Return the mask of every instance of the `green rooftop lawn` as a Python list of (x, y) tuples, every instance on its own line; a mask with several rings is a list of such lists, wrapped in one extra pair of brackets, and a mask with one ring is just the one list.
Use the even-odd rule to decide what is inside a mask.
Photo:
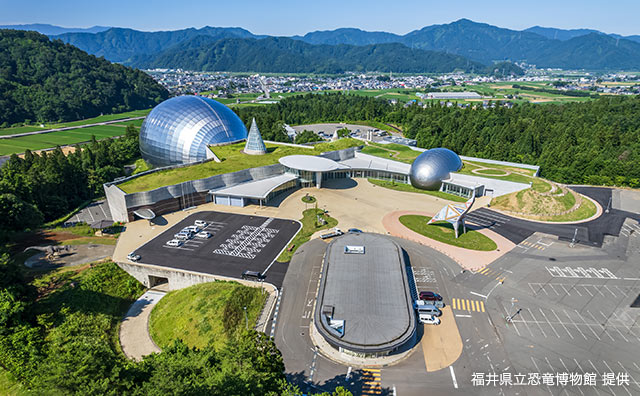
[(427, 226), (427, 223), (431, 218), (427, 216), (415, 215), (403, 215), (398, 220), (406, 227), (426, 237), (454, 246), (461, 247), (467, 249), (483, 251), (492, 251), (498, 248), (493, 240), (479, 232), (468, 229), (466, 233), (462, 233), (462, 226), (459, 230), (460, 234), (458, 238), (455, 238), (455, 233), (452, 225), (447, 222), (437, 222)]
[(324, 152), (338, 150), (361, 145), (363, 143), (355, 139), (341, 139), (335, 142), (318, 144), (311, 149), (272, 144), (266, 144), (268, 153), (264, 155), (247, 155), (242, 152), (245, 146), (244, 142), (231, 145), (214, 147), (211, 149), (223, 162), (212, 161), (187, 167), (165, 170), (138, 177), (117, 186), (127, 193), (132, 193), (150, 190), (187, 181), (201, 179), (215, 175), (234, 172), (250, 168), (276, 164), (281, 157), (298, 154), (311, 155), (318, 155)]
[(375, 179), (370, 179), (367, 180), (373, 184), (382, 187), (398, 191), (407, 192), (418, 193), (425, 194), (452, 201), (457, 202), (465, 202), (469, 199), (455, 195), (438, 191), (424, 190), (418, 189), (408, 184)]

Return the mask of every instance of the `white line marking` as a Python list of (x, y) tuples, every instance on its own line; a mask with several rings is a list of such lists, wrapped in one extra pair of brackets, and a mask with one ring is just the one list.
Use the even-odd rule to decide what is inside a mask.
[(455, 374), (452, 366), (449, 366), (452, 379), (454, 388), (457, 389), (458, 387), (458, 386)]
[(555, 329), (551, 324), (546, 316), (546, 315), (543, 310), (539, 308), (539, 310), (547, 322), (558, 338), (560, 338), (560, 336)]
[(537, 324), (542, 333), (545, 338), (547, 338), (547, 336), (543, 329), (542, 328), (539, 322), (537, 321), (529, 308), (527, 308), (527, 310), (530, 314), (531, 316)]
[(459, 317), (471, 318), (472, 317), (471, 315), (461, 314), (457, 314), (454, 316)]
[(470, 294), (472, 294), (486, 299), (487, 297), (488, 296), (484, 295), (471, 291)]
[(587, 340), (587, 338), (585, 334), (581, 331), (577, 325), (570, 317), (566, 311), (566, 310), (563, 309), (563, 311), (567, 317), (581, 334), (582, 334), (585, 340)]
[(572, 340), (573, 338), (572, 334), (568, 331), (567, 327), (561, 322), (555, 311), (551, 310), (551, 311), (557, 319), (559, 323), (561, 323), (561, 324), (567, 333), (568, 333)]

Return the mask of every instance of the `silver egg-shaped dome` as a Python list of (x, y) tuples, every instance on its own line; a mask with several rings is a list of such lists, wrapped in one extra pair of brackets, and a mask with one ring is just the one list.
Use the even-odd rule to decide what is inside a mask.
[(434, 148), (424, 152), (417, 157), (412, 164), (410, 170), (410, 181), (413, 186), (419, 189), (430, 190), (439, 190), (442, 180), (448, 179), (451, 172), (456, 172), (462, 168), (462, 162), (459, 156), (451, 150), (444, 148)]
[(238, 116), (228, 107), (214, 100), (200, 96), (186, 95), (168, 99), (157, 105), (146, 117), (141, 127), (139, 144), (142, 156), (146, 161), (156, 166), (162, 166), (191, 163), (209, 158), (207, 145), (214, 144), (237, 142), (247, 138), (247, 131), (245, 126)]

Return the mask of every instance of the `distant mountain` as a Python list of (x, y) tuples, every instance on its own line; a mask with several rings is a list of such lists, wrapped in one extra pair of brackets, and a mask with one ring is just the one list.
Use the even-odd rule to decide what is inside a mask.
[(383, 32), (369, 32), (354, 28), (341, 28), (336, 30), (326, 31), (317, 31), (308, 33), (303, 36), (295, 36), (291, 37), (311, 44), (323, 44), (334, 45), (338, 44), (359, 45), (364, 45), (388, 43), (400, 43), (402, 36), (391, 33)]
[(81, 32), (88, 33), (98, 33), (110, 29), (110, 27), (102, 26), (95, 26), (87, 28), (71, 28), (63, 27), (47, 24), (21, 24), (17, 25), (0, 25), (0, 29), (11, 29), (18, 30), (35, 31), (47, 35), (57, 35), (67, 33)]
[(174, 31), (146, 32), (122, 28), (112, 28), (96, 34), (84, 33), (68, 33), (52, 37), (71, 44), (93, 55), (102, 56), (111, 61), (116, 62), (126, 63), (135, 55), (150, 55), (159, 53), (171, 47), (199, 36), (209, 36), (215, 39), (220, 39), (233, 37), (244, 38), (255, 38), (259, 37), (244, 29), (238, 28), (204, 27), (200, 29), (192, 28)]
[(618, 39), (599, 33), (591, 33), (586, 35), (575, 37), (569, 40), (563, 41), (554, 40), (552, 44), (530, 58), (530, 62), (539, 66), (575, 69), (583, 68), (596, 69), (640, 69), (640, 43), (624, 39)]
[(583, 36), (592, 33), (602, 33), (598, 31), (591, 29), (571, 29), (567, 30), (563, 29), (551, 28), (538, 26), (534, 26), (524, 30), (524, 31), (534, 33), (545, 37), (549, 39), (565, 41), (571, 39), (575, 37)]
[[(632, 43), (640, 44), (640, 36), (607, 35), (590, 29), (565, 30), (535, 26), (524, 31), (506, 29), (465, 19), (447, 24), (433, 25), (402, 35), (384, 32), (369, 32), (353, 28), (311, 32), (301, 36), (294, 36), (287, 39), (314, 45), (338, 46), (336, 45), (366, 46), (386, 44), (400, 44), (413, 49), (441, 52), (459, 56), (488, 65), (504, 61), (523, 61), (545, 67), (592, 69), (640, 69), (640, 53)], [(194, 61), (196, 47), (212, 46), (216, 41), (230, 38), (259, 39), (270, 36), (259, 36), (241, 28), (227, 28), (205, 27), (161, 32), (143, 32), (130, 29), (114, 28), (94, 34), (88, 33), (68, 33), (51, 37), (60, 39), (94, 55), (103, 56), (108, 60), (129, 65), (165, 64), (167, 68), (187, 64), (194, 65), (198, 64), (218, 70), (221, 64), (204, 65), (203, 61)], [(410, 54), (409, 62), (414, 62), (419, 53), (411, 53), (398, 46), (393, 46), (401, 54)], [(351, 63), (343, 59), (327, 69), (341, 69)], [(190, 59), (181, 62), (175, 54), (188, 50)], [(256, 71), (264, 69), (260, 64), (260, 60), (252, 60), (249, 65)], [(356, 70), (369, 69), (373, 64), (370, 59), (367, 64), (356, 65)], [(323, 60), (311, 60), (314, 69), (327, 58), (321, 55)], [(415, 65), (407, 66), (400, 69), (415, 69)], [(599, 40), (600, 35), (614, 40)], [(593, 54), (607, 54), (605, 59)], [(388, 48), (384, 47), (383, 53), (387, 56)], [(394, 65), (400, 61), (392, 58)], [(292, 45), (287, 51), (295, 50)], [(430, 63), (425, 69), (432, 68)], [(596, 52), (584, 52), (588, 49)], [(208, 61), (212, 59), (209, 52)], [(172, 58), (175, 64), (169, 63)], [(210, 38), (205, 40), (201, 36)]]
[(337, 45), (314, 45), (290, 38), (272, 37), (261, 39), (244, 39), (232, 38), (217, 40), (212, 37), (201, 36), (180, 44), (149, 59), (145, 57), (135, 57), (132, 66), (147, 68), (182, 68), (191, 70), (214, 71), (311, 73), (340, 73), (346, 71), (412, 72), (416, 73), (447, 72), (457, 70), (482, 72), (486, 66), (457, 55), (409, 48), (401, 44), (392, 43), (357, 46), (341, 44)]
[(63, 44), (59, 41), (52, 41), (46, 36), (32, 31), (10, 30), (0, 30), (0, 127), (26, 122), (43, 122), (77, 120), (96, 116), (102, 113), (112, 113), (149, 108), (169, 97), (168, 91), (143, 72), (90, 55), (72, 46)]
[(597, 30), (589, 29), (569, 29), (569, 30), (536, 26), (524, 30), (526, 31), (538, 34), (548, 38), (564, 41), (577, 37), (593, 33), (603, 34), (618, 39), (624, 39), (640, 43), (640, 35), (623, 36), (618, 34), (609, 34), (601, 32)]

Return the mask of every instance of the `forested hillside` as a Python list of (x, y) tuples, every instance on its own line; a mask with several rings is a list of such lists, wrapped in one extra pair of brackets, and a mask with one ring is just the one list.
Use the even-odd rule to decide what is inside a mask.
[(145, 73), (90, 55), (70, 45), (64, 44), (60, 41), (50, 41), (48, 37), (32, 31), (0, 30), (0, 124), (2, 128), (16, 123), (31, 122), (50, 122), (75, 120), (98, 116), (102, 113), (113, 113), (148, 108), (169, 97), (168, 92)]
[(457, 70), (483, 72), (485, 65), (467, 59), (458, 55), (409, 48), (401, 44), (393, 43), (362, 46), (340, 45), (314, 45), (288, 38), (273, 37), (256, 40), (252, 39), (229, 38), (220, 40), (207, 36), (200, 36), (176, 46), (153, 57), (138, 56), (131, 63), (134, 67), (147, 68), (181, 68), (189, 70), (210, 71), (263, 72), (314, 73), (340, 73), (351, 71), (413, 72), (417, 73), (446, 72)]
[(517, 105), (511, 109), (500, 107), (484, 109), (445, 107), (436, 103), (425, 109), (415, 106), (405, 108), (401, 105), (390, 106), (385, 100), (342, 94), (310, 95), (286, 98), (274, 106), (240, 108), (236, 111), (246, 123), (255, 117), (261, 130), (266, 130), (265, 139), (276, 138), (282, 134), (277, 128), (278, 123), (299, 124), (330, 121), (360, 121), (373, 120), (401, 125), (407, 137), (417, 139), (419, 147), (429, 148), (442, 146), (464, 155), (541, 165), (542, 176), (558, 182), (615, 185), (640, 187), (640, 107), (640, 97), (607, 97), (584, 103), (535, 105), (529, 104)]

